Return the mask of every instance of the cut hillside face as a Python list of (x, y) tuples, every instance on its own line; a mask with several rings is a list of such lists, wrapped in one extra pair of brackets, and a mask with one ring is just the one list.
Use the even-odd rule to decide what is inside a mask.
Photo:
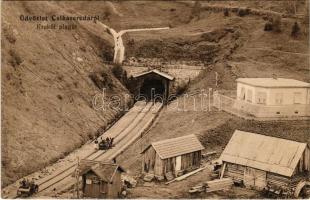
[[(127, 90), (113, 75), (110, 69), (102, 62), (111, 60), (113, 53), (113, 48), (110, 37), (100, 29), (95, 32), (80, 23), (77, 29), (69, 31), (47, 30), (36, 30), (36, 23), (19, 21), (20, 14), (29, 15), (66, 14), (53, 2), (3, 2), (2, 7), (2, 107), (2, 187), (19, 178), (41, 168), (65, 155), (80, 146), (98, 133), (98, 129), (102, 130), (122, 114), (119, 110), (108, 109), (104, 110), (94, 110), (92, 103), (94, 96), (102, 92), (102, 88), (106, 88), (106, 101), (112, 95), (121, 95), (128, 94)], [(92, 80), (90, 75), (96, 75), (96, 81)], [(121, 102), (125, 105), (130, 102)]]
[[(264, 26), (268, 21), (268, 17), (252, 15), (248, 15), (241, 17), (234, 13), (232, 13), (226, 18), (222, 12), (205, 11), (201, 13), (200, 20), (193, 20), (189, 23), (173, 27), (166, 31), (155, 33), (130, 33), (125, 39), (129, 48), (127, 48), (126, 57), (159, 58), (169, 61), (194, 60), (205, 62), (205, 71), (190, 85), (190, 90), (201, 89), (206, 89), (210, 87), (220, 89), (235, 89), (234, 82), (236, 78), (243, 77), (272, 77), (274, 73), (279, 77), (283, 77), (296, 79), (310, 82), (308, 31), (302, 31), (297, 38), (291, 36), (292, 25), (297, 21), (301, 27), (301, 30), (305, 30), (308, 25), (304, 23), (302, 19), (283, 18), (280, 26), (281, 32), (264, 31)], [(218, 87), (215, 86), (215, 71), (218, 75)]]

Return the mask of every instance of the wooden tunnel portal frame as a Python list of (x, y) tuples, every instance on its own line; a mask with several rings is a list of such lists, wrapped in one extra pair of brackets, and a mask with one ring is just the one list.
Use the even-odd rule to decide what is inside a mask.
[(137, 94), (135, 95), (142, 95), (140, 94), (146, 95), (147, 98), (151, 97), (152, 98), (156, 98), (157, 94), (158, 95), (162, 96), (163, 100), (163, 103), (167, 103), (170, 91), (171, 83), (174, 79), (174, 77), (166, 73), (160, 71), (156, 69), (148, 71), (147, 71), (133, 76), (136, 82), (136, 87)]

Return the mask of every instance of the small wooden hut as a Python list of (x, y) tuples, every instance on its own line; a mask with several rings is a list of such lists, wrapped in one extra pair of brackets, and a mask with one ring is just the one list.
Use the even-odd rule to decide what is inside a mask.
[(173, 177), (181, 175), (186, 172), (191, 171), (200, 167), (201, 159), (201, 152), (204, 148), (194, 134), (186, 136), (155, 142), (146, 147), (143, 152), (143, 173), (149, 174), (153, 174), (158, 180), (162, 180), (165, 178), (169, 180)]
[(82, 187), (83, 197), (90, 198), (118, 198), (122, 191), (121, 173), (125, 170), (118, 165), (111, 163), (100, 162), (94, 161), (82, 160), (78, 169), (80, 177), (82, 175)]
[(274, 191), (280, 191), (293, 194), (298, 184), (309, 178), (310, 162), (310, 150), (308, 144), (289, 140), (278, 138), (236, 130), (223, 152), (220, 158), (223, 162), (221, 174), (222, 177), (231, 177), (236, 182), (242, 183), (247, 187), (260, 190), (270, 188)]

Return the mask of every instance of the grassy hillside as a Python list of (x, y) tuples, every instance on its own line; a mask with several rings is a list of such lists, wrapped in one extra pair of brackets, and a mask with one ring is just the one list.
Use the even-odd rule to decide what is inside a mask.
[(99, 34), (82, 25), (76, 30), (70, 31), (36, 30), (35, 23), (19, 21), (19, 15), (61, 14), (66, 12), (53, 2), (3, 2), (2, 7), (2, 87), (2, 178), (2, 187), (18, 178), (38, 169), (63, 156), (81, 145), (94, 136), (99, 128), (104, 127), (122, 113), (118, 111), (109, 109), (105, 111), (92, 109), (92, 100), (94, 95), (101, 92), (101, 88), (97, 87), (90, 77), (91, 73), (96, 75), (98, 83), (103, 87), (107, 87), (107, 97), (114, 94), (123, 94), (128, 93), (127, 89), (113, 76), (110, 69), (102, 61), (111, 59), (113, 53), (110, 38), (107, 34)]

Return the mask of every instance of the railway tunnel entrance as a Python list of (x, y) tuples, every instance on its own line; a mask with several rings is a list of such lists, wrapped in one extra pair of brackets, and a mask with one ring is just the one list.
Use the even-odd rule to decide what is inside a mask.
[(151, 79), (145, 79), (140, 89), (140, 95), (144, 96), (145, 97), (149, 100), (155, 98), (155, 97), (159, 97), (163, 98), (165, 94), (165, 87), (161, 80)]
[(136, 92), (135, 96), (138, 96), (138, 99), (144, 99), (147, 101), (160, 101), (163, 103), (167, 103), (168, 98), (169, 96), (170, 84), (174, 79), (174, 77), (173, 77), (168, 74), (155, 69), (155, 70), (148, 71), (140, 74), (135, 75), (134, 77), (136, 81)]

